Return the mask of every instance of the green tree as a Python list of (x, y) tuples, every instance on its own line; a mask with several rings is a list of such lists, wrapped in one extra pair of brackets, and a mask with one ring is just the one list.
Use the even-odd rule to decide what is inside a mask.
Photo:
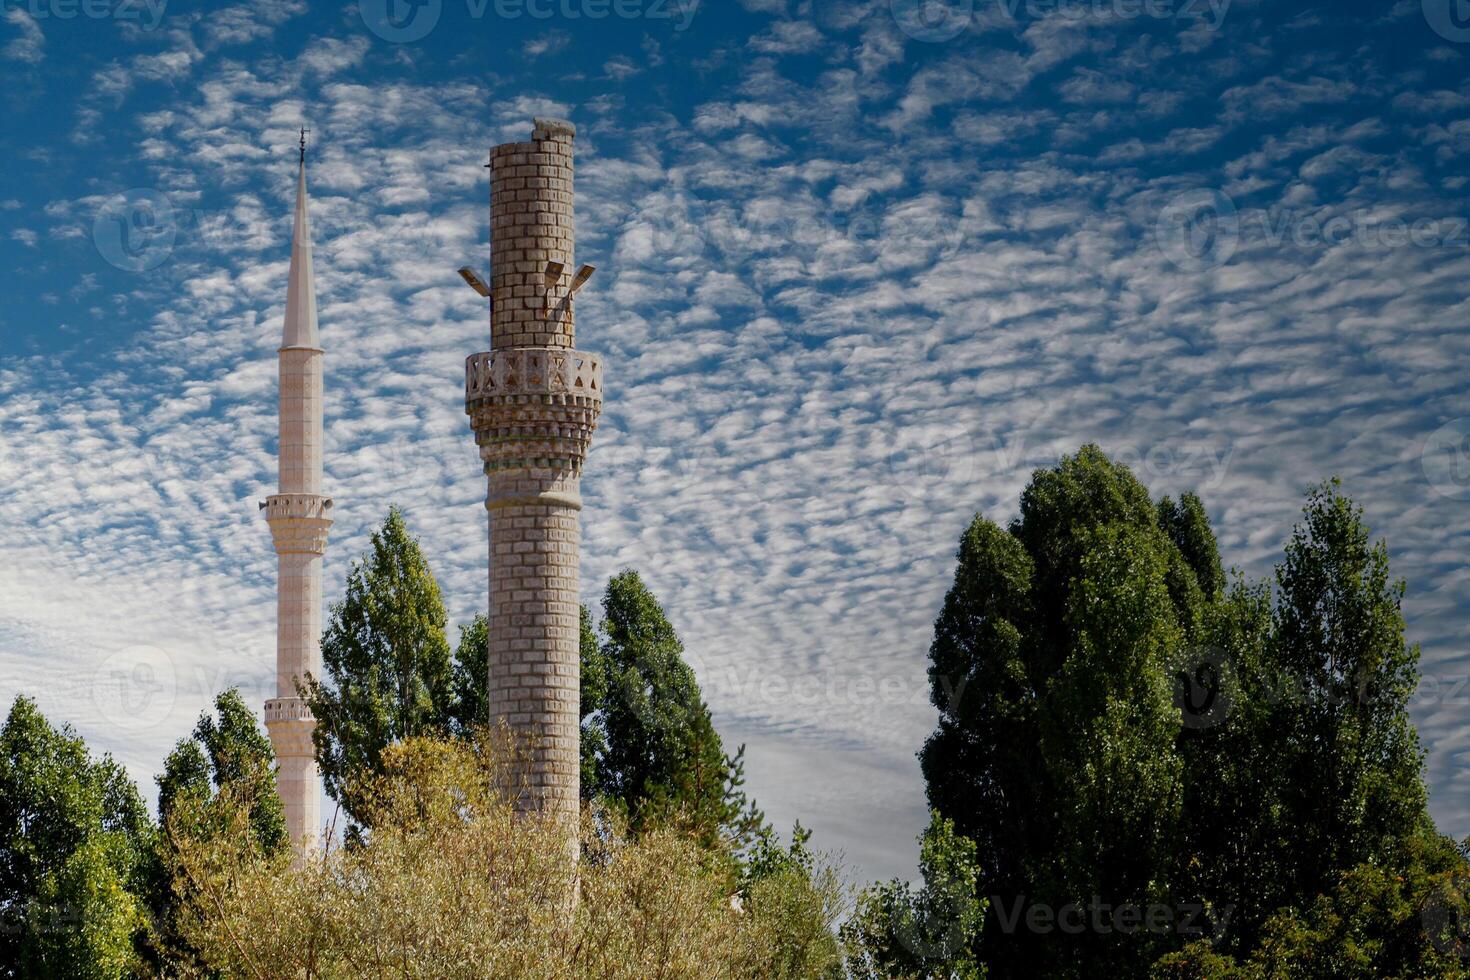
[(118, 978), (137, 969), (149, 929), (145, 898), (151, 883), (150, 862), (155, 832), (138, 792), (121, 767), (108, 756), (94, 761), (82, 740), (69, 727), (58, 730), (51, 726), (29, 698), (17, 697), (0, 732), (0, 916), (0, 976), (51, 978)]
[[(961, 538), (955, 577), (938, 619), (930, 652), (931, 699), (940, 712), (938, 727), (919, 754), (931, 805), (976, 844), (982, 892), (1007, 910), (1022, 902), (1060, 908), (1076, 902), (1151, 903), (1166, 887), (1179, 827), (1182, 780), (1173, 679), (1188, 638), (1204, 614), (1204, 595), (1185, 556), (1159, 522), (1160, 510), (1130, 472), (1088, 445), (1053, 469), (1037, 471), (1022, 496), (1020, 517), (1005, 531), (978, 515)], [(1002, 929), (998, 914), (986, 918), (985, 957), (998, 975), (1076, 975), (1086, 962), (1097, 967), (1140, 957), (1137, 940), (1091, 930), (1081, 935)]]
[(180, 740), (165, 761), (164, 772), (157, 777), (160, 827), (156, 865), (157, 885), (151, 890), (151, 910), (157, 927), (153, 952), (155, 961), (177, 968), (199, 966), (198, 952), (183, 938), (178, 917), (180, 902), (193, 890), (190, 881), (173, 879), (171, 872), (178, 867), (177, 852), (180, 840), (206, 837), (219, 831), (214, 818), (222, 795), (242, 802), (248, 845), (265, 854), (284, 853), (289, 845), (283, 807), (275, 788), (273, 747), (237, 690), (231, 689), (215, 697), (215, 715), (202, 712), (190, 737)]
[(1249, 955), (1238, 960), (1201, 941), (1160, 959), (1150, 975), (1157, 980), (1376, 980), (1380, 978), (1470, 978), (1470, 937), (1465, 930), (1470, 918), (1470, 880), (1462, 853), (1449, 839), (1433, 833), (1418, 833), (1408, 843), (1408, 861), (1395, 870), (1367, 863), (1337, 874), (1331, 889), (1300, 906), (1286, 906), (1269, 918)]
[(920, 868), (923, 884), (918, 890), (898, 878), (863, 891), (841, 934), (849, 975), (856, 980), (900, 977), (915, 980), (978, 980), (987, 974), (976, 953), (986, 912), (986, 902), (979, 892), (980, 871), (975, 842), (956, 833), (954, 823), (934, 811), (929, 826), (921, 836)]
[(579, 607), (580, 717), (581, 794), (584, 800), (593, 800), (598, 794), (599, 787), (597, 771), (598, 759), (607, 754), (606, 731), (601, 713), (608, 696), (608, 671), (607, 664), (599, 643), (591, 612), (584, 604)]
[(1423, 755), (1406, 707), (1418, 683), (1418, 647), (1407, 644), (1400, 606), (1406, 585), (1391, 579), (1386, 545), (1372, 544), (1361, 514), (1333, 481), (1314, 488), (1276, 574), (1279, 598), (1273, 619), (1273, 653), (1295, 686), (1277, 706), (1287, 778), (1283, 802), (1287, 818), (1295, 828), (1286, 859), (1303, 900), (1331, 889), (1336, 873), (1363, 863), (1400, 864), (1409, 839), (1426, 821), (1427, 796), (1422, 780)]
[(475, 729), (489, 724), (488, 676), (488, 620), (484, 614), (477, 614), (470, 624), (460, 626), (460, 639), (455, 651), (453, 665), (453, 715), (455, 732), (467, 738)]
[[(1425, 840), (1438, 840), (1426, 811), (1421, 752), (1406, 706), (1417, 681), (1418, 650), (1407, 644), (1400, 608), (1404, 585), (1391, 579), (1385, 546), (1372, 544), (1360, 512), (1332, 482), (1312, 489), (1273, 583), (1227, 582), (1203, 504), (1191, 494), (1153, 504), (1145, 487), (1093, 445), (1035, 475), (1022, 496), (1020, 517), (1004, 530), (978, 516), (961, 538), (954, 581), (936, 624), (930, 655), (931, 697), (940, 714), (937, 728), (920, 753), (930, 803), (975, 844), (983, 894), (995, 897), (980, 948), (993, 976), (1144, 976), (1154, 961), (1171, 975), (1268, 968), (1350, 941), (1372, 969), (1422, 954), (1428, 939), (1405, 912), (1426, 900), (1410, 869)], [(1201, 909), (1191, 925), (1212, 938), (1208, 956), (1179, 933), (1085, 929), (1078, 935), (1001, 928), (1001, 909), (1092, 903)], [(1361, 910), (1348, 911), (1347, 879), (1368, 895)], [(1271, 961), (1255, 959), (1265, 943), (1287, 950)], [(1441, 875), (1465, 865), (1454, 855), (1435, 865)]]
[(370, 551), (352, 565), (343, 601), (333, 604), (322, 646), (324, 678), (307, 678), (302, 689), (318, 722), (313, 738), (326, 790), (355, 821), (361, 817), (361, 802), (351, 791), (353, 775), (378, 771), (386, 747), (409, 737), (447, 733), (454, 723), (454, 678), (446, 632), (446, 614), (438, 585), (416, 540), (408, 534), (401, 512), (395, 507), (372, 537)]
[(755, 833), (738, 866), (738, 897), (741, 911), (772, 934), (772, 953), (763, 974), (773, 980), (802, 977), (840, 978), (841, 947), (834, 927), (843, 907), (845, 892), (834, 869), (809, 847), (812, 834), (798, 822), (793, 827), (790, 844), (786, 846), (768, 824)]
[(655, 597), (634, 571), (624, 570), (610, 581), (605, 592), (597, 653), (584, 672), (583, 737), (593, 755), (583, 757), (587, 796), (604, 800), (623, 812), (635, 832), (676, 816), (689, 822), (703, 841), (711, 842), (723, 834), (743, 841), (761, 825), (761, 816), (743, 793), (743, 746), (732, 756), (726, 755), (692, 670), (682, 658), (683, 646)]
[(1174, 543), (1193, 573), (1198, 587), (1206, 598), (1213, 598), (1219, 595), (1226, 586), (1226, 580), (1219, 555), (1217, 542), (1202, 501), (1193, 493), (1184, 493), (1177, 503), (1168, 497), (1163, 498), (1158, 507), (1160, 525)]
[(182, 796), (207, 799), (225, 786), (249, 786), (248, 797), (253, 800), (249, 815), (250, 829), (268, 853), (289, 845), (283, 808), (274, 783), (274, 752), (268, 736), (258, 728), (254, 714), (235, 688), (215, 697), (216, 715), (202, 712), (190, 737), (179, 742), (166, 760), (164, 773), (157, 777), (160, 821), (166, 828)]

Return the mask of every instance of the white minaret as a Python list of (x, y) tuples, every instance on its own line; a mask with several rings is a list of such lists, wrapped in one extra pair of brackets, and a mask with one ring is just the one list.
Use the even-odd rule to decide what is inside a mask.
[(316, 723), (305, 701), (298, 696), (296, 682), (306, 674), (320, 678), (320, 638), (322, 634), (322, 562), (330, 526), (331, 499), (323, 495), (323, 351), (319, 344), (304, 163), (306, 134), (303, 129), (283, 337), (279, 352), (279, 491), (264, 503), (278, 559), (277, 696), (264, 704), (265, 721), (278, 762), (277, 787), (284, 805), (287, 829), (299, 853), (313, 846), (321, 832), (320, 783), (311, 736)]

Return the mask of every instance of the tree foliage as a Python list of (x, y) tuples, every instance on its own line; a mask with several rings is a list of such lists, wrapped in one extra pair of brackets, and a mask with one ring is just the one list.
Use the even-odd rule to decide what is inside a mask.
[(584, 797), (603, 800), (621, 811), (634, 831), (678, 817), (688, 823), (702, 840), (710, 844), (723, 834), (742, 841), (759, 828), (763, 819), (743, 793), (743, 747), (727, 756), (693, 671), (683, 659), (683, 646), (657, 600), (634, 571), (628, 570), (616, 575), (606, 587), (597, 644), (593, 647), (586, 618), (583, 629), (583, 681)]
[(322, 645), (323, 678), (307, 678), (303, 691), (318, 722), (314, 736), (324, 787), (353, 819), (361, 823), (362, 801), (352, 796), (353, 775), (378, 771), (385, 748), (408, 737), (447, 733), (454, 722), (454, 676), (446, 633), (446, 615), (439, 588), (416, 539), (408, 534), (401, 511), (393, 507), (381, 528), (373, 533), (369, 552), (352, 565), (343, 600), (333, 605)]
[(164, 773), (157, 777), (160, 822), (166, 829), (184, 796), (207, 800), (220, 790), (233, 785), (249, 786), (248, 795), (254, 801), (249, 815), (250, 830), (265, 850), (274, 851), (288, 845), (284, 811), (274, 783), (274, 751), (267, 735), (259, 729), (254, 714), (235, 688), (215, 697), (215, 715), (202, 713), (190, 738), (181, 740), (165, 761)]
[(830, 932), (842, 899), (833, 876), (787, 877), (780, 892), (757, 890), (744, 908), (732, 901), (738, 882), (693, 839), (665, 827), (630, 836), (613, 821), (587, 819), (584, 837), (589, 846), (578, 869), (568, 863), (564, 824), (516, 812), (508, 788), (511, 745), (489, 732), (464, 740), (411, 739), (386, 749), (378, 772), (354, 790), (371, 831), (363, 843), (300, 866), (234, 847), (226, 835), (184, 853), (185, 871), (202, 884), (191, 907), (191, 939), (226, 976), (438, 977), (474, 974), (508, 978), (813, 978), (833, 976), (837, 958)]
[(488, 689), (489, 654), (487, 617), (484, 613), (476, 615), (471, 623), (460, 626), (460, 638), (455, 651), (452, 670), (453, 705), (452, 710), (454, 732), (467, 737), (477, 729), (490, 725)]
[(73, 730), (53, 728), (29, 698), (17, 697), (0, 732), (0, 916), (0, 976), (46, 978), (118, 978), (141, 967), (140, 953), (148, 937), (147, 897), (155, 832), (140, 796), (122, 768), (107, 756), (94, 760)]
[[(973, 947), (993, 976), (1144, 976), (1156, 960), (1162, 969), (1202, 969), (1212, 957), (1233, 971), (1270, 945), (1276, 963), (1349, 941), (1377, 969), (1409, 963), (1429, 942), (1409, 913), (1424, 897), (1401, 883), (1429, 881), (1430, 872), (1410, 873), (1416, 854), (1438, 853), (1437, 875), (1461, 867), (1427, 817), (1420, 746), (1405, 709), (1417, 681), (1418, 650), (1407, 643), (1399, 606), (1404, 586), (1390, 578), (1386, 548), (1371, 542), (1360, 513), (1333, 482), (1312, 489), (1273, 583), (1227, 582), (1204, 506), (1193, 494), (1156, 503), (1129, 471), (1091, 445), (1034, 476), (1022, 496), (1019, 516), (1006, 530), (978, 516), (961, 537), (954, 580), (935, 626), (929, 676), (939, 724), (920, 754), (930, 804), (975, 845), (981, 892), (992, 900), (983, 935)], [(1166, 908), (1175, 928), (1042, 928), (1005, 926), (1001, 908), (1056, 910), (1094, 906), (1116, 909)], [(1362, 908), (1348, 913), (1347, 880), (1364, 892)]]
[[(148, 894), (156, 928), (149, 960), (164, 972), (183, 972), (200, 967), (199, 954), (184, 938), (179, 919), (181, 899), (193, 889), (186, 877), (172, 877), (179, 865), (176, 853), (182, 842), (227, 832), (240, 844), (267, 854), (282, 855), (290, 849), (283, 807), (274, 783), (274, 752), (268, 737), (258, 727), (253, 713), (235, 688), (215, 697), (215, 714), (202, 713), (190, 737), (179, 741), (165, 761), (164, 772), (157, 777), (160, 835), (158, 840), (157, 877)], [(220, 827), (219, 810), (239, 806), (245, 820), (241, 826)]]
[(924, 885), (916, 891), (908, 882), (897, 879), (865, 889), (841, 932), (847, 968), (851, 980), (902, 978), (906, 980), (980, 980), (986, 972), (976, 953), (987, 905), (979, 890), (979, 869), (974, 841), (956, 834), (953, 822), (935, 812), (921, 839), (919, 868)]

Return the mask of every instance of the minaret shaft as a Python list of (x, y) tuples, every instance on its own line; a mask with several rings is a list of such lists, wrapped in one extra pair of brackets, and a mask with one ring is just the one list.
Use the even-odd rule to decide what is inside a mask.
[(505, 725), (523, 742), (522, 807), (577, 819), (580, 787), (579, 525), (581, 469), (600, 410), (602, 391), (601, 359), (574, 349), (573, 288), (573, 129), (569, 123), (537, 120), (531, 142), (499, 145), (491, 153), (492, 349), (467, 360), (466, 403), (486, 475), (489, 518), (489, 695), (491, 722)]
[(315, 722), (305, 701), (298, 696), (297, 684), (306, 676), (321, 676), (322, 594), (322, 563), (330, 526), (332, 501), (322, 494), (324, 426), (323, 351), (319, 348), (303, 156), (298, 182), (296, 210), (282, 346), (278, 352), (279, 380), (279, 493), (266, 499), (267, 517), (278, 557), (277, 644), (277, 697), (266, 702), (265, 719), (277, 760), (277, 788), (283, 804), (288, 832), (299, 853), (313, 846), (321, 832), (320, 785), (312, 738)]

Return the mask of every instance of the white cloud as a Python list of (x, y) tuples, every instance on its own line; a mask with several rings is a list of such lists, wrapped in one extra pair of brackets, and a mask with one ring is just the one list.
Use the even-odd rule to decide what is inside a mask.
[(522, 47), (522, 54), (529, 59), (535, 59), (547, 54), (557, 53), (565, 49), (569, 44), (572, 36), (564, 31), (554, 30), (527, 40)]
[(22, 7), (9, 7), (4, 14), (4, 21), (15, 29), (17, 36), (10, 40), (0, 51), (0, 56), (27, 64), (35, 65), (44, 60), (45, 54), (44, 50), (45, 40), (43, 32), (34, 18)]

